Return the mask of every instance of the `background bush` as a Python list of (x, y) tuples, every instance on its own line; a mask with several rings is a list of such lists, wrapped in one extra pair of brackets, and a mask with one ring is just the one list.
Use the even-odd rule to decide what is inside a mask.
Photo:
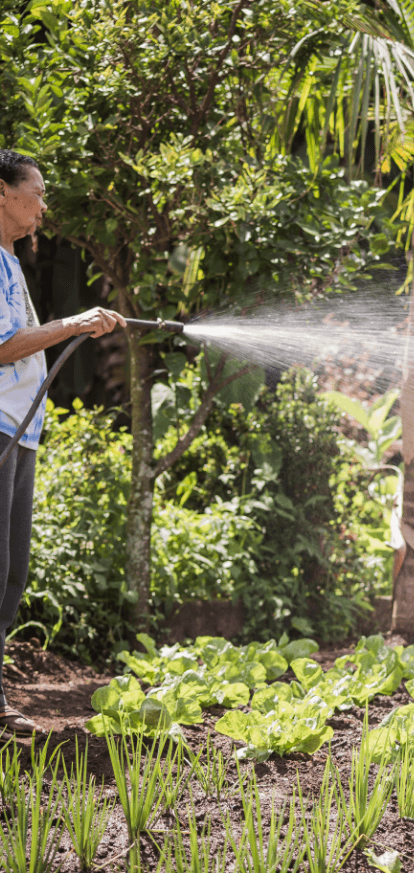
[[(243, 513), (255, 521), (260, 533), (249, 552), (250, 562), (234, 563), (232, 597), (241, 596), (246, 609), (245, 637), (267, 638), (292, 625), (302, 631), (315, 633), (326, 639), (345, 636), (353, 627), (359, 610), (366, 605), (382, 577), (382, 563), (369, 561), (357, 535), (366, 524), (375, 525), (382, 510), (364, 494), (361, 499), (360, 463), (342, 439), (339, 427), (340, 417), (317, 393), (317, 380), (309, 371), (301, 370), (284, 375), (275, 392), (263, 387), (251, 411), (247, 413), (240, 403), (229, 405), (219, 399), (205, 431), (176, 465), (164, 475), (159, 487), (164, 496), (175, 503), (186, 493), (186, 508), (199, 512), (216, 501), (241, 500)], [(174, 436), (168, 431), (159, 447), (165, 450)], [(188, 599), (188, 586), (175, 591), (176, 598)]]
[(114, 433), (112, 429), (114, 415), (100, 409), (86, 410), (78, 399), (74, 404), (76, 412), (68, 417), (48, 400), (43, 443), (39, 449), (36, 476), (31, 558), (28, 583), (20, 611), (20, 621), (39, 620), (60, 648), (89, 659), (109, 648), (124, 634), (131, 595), (126, 588), (124, 569), (126, 508), (129, 490), (131, 439), (127, 433)]
[[(219, 397), (208, 424), (183, 458), (157, 481), (153, 527), (152, 620), (155, 625), (178, 604), (191, 599), (220, 597), (243, 598), (246, 616), (243, 638), (269, 638), (291, 628), (327, 639), (345, 636), (352, 628), (359, 609), (367, 602), (381, 580), (381, 564), (369, 562), (357, 534), (365, 524), (374, 525), (380, 509), (371, 501), (360, 501), (360, 463), (348, 453), (340, 436), (338, 414), (317, 396), (316, 378), (304, 370), (284, 376), (275, 392), (262, 387), (250, 412)], [(39, 451), (29, 581), (20, 612), (20, 623), (38, 621), (58, 647), (89, 660), (123, 647), (129, 630), (128, 613), (135, 595), (127, 590), (124, 573), (126, 508), (128, 499), (132, 440), (128, 433), (112, 431), (114, 414), (97, 409), (87, 411), (78, 400), (75, 414), (68, 416), (48, 402), (44, 442)], [(202, 379), (199, 365), (183, 377), (193, 388), (185, 393), (185, 409), (178, 412), (184, 427)], [(158, 442), (158, 452), (164, 452), (176, 436), (177, 421)]]

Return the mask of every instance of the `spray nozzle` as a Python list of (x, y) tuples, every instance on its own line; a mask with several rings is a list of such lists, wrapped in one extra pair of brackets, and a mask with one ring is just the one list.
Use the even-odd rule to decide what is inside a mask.
[(182, 333), (184, 329), (184, 323), (166, 320), (159, 318), (155, 321), (132, 319), (126, 318), (127, 326), (138, 330), (143, 329), (159, 329), (163, 331), (175, 333)]

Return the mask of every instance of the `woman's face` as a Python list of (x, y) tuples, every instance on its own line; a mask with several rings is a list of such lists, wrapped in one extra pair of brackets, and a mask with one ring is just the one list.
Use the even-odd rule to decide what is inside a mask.
[(3, 230), (11, 239), (15, 240), (35, 232), (42, 222), (43, 215), (47, 208), (44, 202), (45, 187), (40, 171), (34, 166), (27, 164), (22, 167), (25, 175), (16, 185), (9, 185), (0, 179), (0, 204), (2, 211)]

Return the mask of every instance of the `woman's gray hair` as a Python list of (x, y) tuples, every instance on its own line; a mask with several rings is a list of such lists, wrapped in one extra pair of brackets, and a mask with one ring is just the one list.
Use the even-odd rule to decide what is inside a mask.
[(8, 184), (12, 186), (17, 184), (26, 178), (26, 172), (25, 168), (27, 165), (38, 167), (37, 162), (32, 157), (7, 149), (0, 149), (0, 178)]

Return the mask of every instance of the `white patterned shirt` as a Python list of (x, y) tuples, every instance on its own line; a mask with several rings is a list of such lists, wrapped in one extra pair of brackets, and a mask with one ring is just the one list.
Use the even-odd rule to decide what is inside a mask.
[[(15, 362), (0, 365), (0, 431), (12, 436), (26, 415), (47, 373), (44, 352), (39, 352)], [(19, 329), (39, 324), (19, 261), (0, 246), (0, 344), (11, 338)], [(37, 449), (43, 424), (46, 401), (46, 395), (29, 425), (18, 443), (31, 449)]]

